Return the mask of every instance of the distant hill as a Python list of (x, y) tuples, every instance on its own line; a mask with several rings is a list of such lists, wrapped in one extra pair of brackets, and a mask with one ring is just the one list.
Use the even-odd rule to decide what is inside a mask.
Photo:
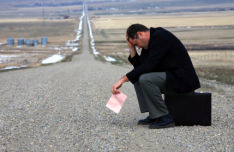
[[(122, 14), (120, 13), (129, 14), (134, 14), (157, 13), (163, 13), (186, 12), (193, 12), (216, 11), (225, 11), (234, 10), (234, 0), (166, 0), (168, 1), (162, 0), (86, 0), (88, 7), (88, 11), (103, 11), (101, 12), (96, 12), (95, 15), (116, 14)], [(84, 0), (0, 0), (0, 11), (13, 10), (20, 8), (25, 8), (42, 7), (40, 6), (49, 7), (58, 7), (65, 6), (67, 7), (77, 5), (82, 5)]]
[(234, 1), (232, 0), (196, 0), (197, 2), (201, 2), (205, 4), (214, 4), (227, 3), (234, 3)]
[(6, 5), (10, 6), (11, 7), (38, 7), (42, 5), (43, 4), (48, 7), (64, 6), (81, 5), (83, 4), (83, 1), (81, 0), (51, 0), (22, 0), (18, 1), (20, 0), (0, 0), (0, 3)]
[[(125, 2), (127, 3), (131, 2), (132, 3), (136, 2), (149, 3), (153, 4), (154, 3), (165, 4), (175, 6), (173, 5), (179, 4), (179, 6), (187, 5), (186, 6), (197, 4), (204, 5), (218, 4), (227, 3), (234, 3), (234, 1), (232, 0), (172, 0), (168, 1), (158, 0), (143, 0), (145, 1), (139, 0), (86, 0), (86, 2), (90, 4), (94, 3), (98, 4), (99, 3), (114, 3), (118, 2), (124, 4)], [(36, 7), (41, 6), (41, 2), (43, 2), (43, 0), (0, 0), (1, 5), (7, 5), (13, 7)], [(44, 5), (52, 7), (61, 6), (82, 5), (83, 1), (84, 0), (44, 0)]]

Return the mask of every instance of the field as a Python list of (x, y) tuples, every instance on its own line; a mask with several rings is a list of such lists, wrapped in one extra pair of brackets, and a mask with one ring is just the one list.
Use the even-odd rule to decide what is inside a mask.
[[(76, 34), (74, 30), (78, 27), (79, 20), (72, 19), (52, 21), (47, 21), (37, 20), (36, 19), (32, 20), (22, 20), (14, 20), (10, 21), (8, 20), (4, 20), (0, 24), (0, 43), (4, 44), (0, 46), (0, 69), (9, 66), (16, 66), (25, 65), (28, 67), (36, 66), (40, 66), (42, 60), (51, 56), (55, 54), (67, 55), (68, 56), (73, 54), (72, 47), (65, 46), (68, 40), (73, 40), (76, 38)], [(24, 45), (22, 46), (18, 46), (17, 42), (19, 38), (24, 38), (24, 40), (29, 39), (31, 40), (35, 39), (39, 40), (39, 44), (42, 36), (46, 36), (48, 39), (48, 44), (45, 46), (40, 45), (34, 46), (28, 46)], [(10, 46), (3, 43), (7, 43), (7, 39), (10, 37), (15, 39), (15, 46)]]

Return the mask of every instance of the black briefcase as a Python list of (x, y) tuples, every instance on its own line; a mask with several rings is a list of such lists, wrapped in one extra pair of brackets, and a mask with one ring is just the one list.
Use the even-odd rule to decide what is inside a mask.
[(187, 126), (196, 125), (210, 126), (211, 124), (211, 93), (191, 93), (193, 94), (173, 95), (165, 95), (165, 101), (168, 108), (169, 112), (172, 116), (174, 118), (175, 124), (176, 125), (178, 126), (183, 125), (189, 125)]

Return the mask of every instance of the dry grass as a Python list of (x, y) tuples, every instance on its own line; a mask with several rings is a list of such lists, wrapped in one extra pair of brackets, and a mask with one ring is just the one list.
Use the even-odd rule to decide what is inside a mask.
[[(44, 36), (49, 37), (47, 38), (59, 37), (65, 41), (72, 38), (73, 31), (75, 26), (77, 26), (78, 21), (70, 20), (47, 21), (44, 22), (44, 26), (43, 27), (43, 22), (40, 20), (34, 19), (36, 20), (21, 20), (17, 19), (19, 20), (13, 20), (11, 23), (10, 21), (6, 22), (1, 22), (0, 25), (0, 32), (1, 30), (0, 37), (0, 42), (6, 42), (7, 38), (11, 37), (16, 39), (22, 37), (26, 39), (26, 38), (33, 39), (31, 38), (36, 38)], [(76, 23), (76, 25), (73, 24)]]
[(188, 26), (213, 26), (234, 25), (234, 12), (221, 12), (223, 13), (215, 14), (205, 14), (207, 13), (200, 14), (200, 13), (192, 15), (177, 14), (173, 15), (173, 14), (165, 16), (156, 15), (152, 16), (153, 15), (143, 16), (106, 16), (94, 18), (93, 19), (92, 21), (95, 29), (115, 29), (126, 28), (130, 25), (136, 23), (141, 23), (147, 25), (145, 26), (154, 27), (176, 27), (183, 26), (181, 27)]

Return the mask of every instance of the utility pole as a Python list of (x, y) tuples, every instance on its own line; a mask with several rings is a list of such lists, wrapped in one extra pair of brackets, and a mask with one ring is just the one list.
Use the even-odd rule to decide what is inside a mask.
[(45, 17), (44, 4), (44, 0), (41, 0), (42, 11), (43, 25), (43, 31), (45, 27)]

